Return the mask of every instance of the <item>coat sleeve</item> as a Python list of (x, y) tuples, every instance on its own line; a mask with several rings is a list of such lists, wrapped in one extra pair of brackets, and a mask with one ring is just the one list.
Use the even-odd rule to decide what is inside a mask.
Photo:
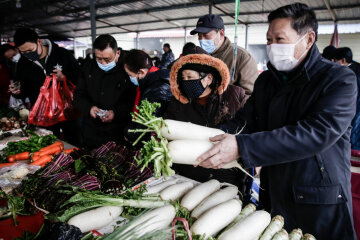
[(244, 50), (240, 49), (238, 49), (238, 56), (236, 65), (235, 82), (232, 84), (240, 86), (245, 89), (247, 95), (251, 95), (253, 91), (255, 80), (257, 79), (258, 75), (258, 71), (256, 62), (252, 55)]
[(328, 72), (328, 76), (334, 76), (327, 80), (327, 85), (323, 88), (322, 95), (312, 107), (306, 118), (297, 122), (295, 125), (288, 125), (274, 130), (240, 135), (236, 137), (240, 154), (242, 158), (243, 163), (246, 168), (258, 166), (267, 166), (295, 161), (306, 158), (327, 149), (338, 141), (348, 129), (355, 114), (357, 92), (355, 75), (343, 67), (340, 72), (338, 68), (334, 71)]
[(74, 98), (73, 103), (75, 107), (81, 111), (84, 116), (88, 116), (90, 113), (90, 111), (91, 107), (95, 105), (91, 100), (88, 95), (87, 90), (87, 86), (85, 74), (85, 71), (82, 71), (80, 74), (76, 89), (75, 88), (74, 94)]

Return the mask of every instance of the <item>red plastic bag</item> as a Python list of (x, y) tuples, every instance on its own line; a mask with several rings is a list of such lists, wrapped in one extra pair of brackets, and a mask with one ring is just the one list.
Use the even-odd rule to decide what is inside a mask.
[(28, 123), (40, 126), (51, 126), (55, 124), (63, 121), (68, 120), (63, 112), (72, 108), (73, 94), (75, 87), (71, 82), (69, 87), (66, 79), (58, 83), (54, 74), (51, 76), (47, 76), (42, 87), (41, 87), (39, 95), (36, 101), (29, 114)]

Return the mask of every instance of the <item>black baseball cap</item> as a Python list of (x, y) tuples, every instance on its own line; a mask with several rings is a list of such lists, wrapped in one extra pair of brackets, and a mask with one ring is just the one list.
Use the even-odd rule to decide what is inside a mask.
[(208, 14), (199, 18), (195, 29), (190, 32), (191, 35), (194, 35), (198, 33), (207, 33), (214, 29), (224, 29), (224, 25), (223, 20), (220, 16), (212, 14)]

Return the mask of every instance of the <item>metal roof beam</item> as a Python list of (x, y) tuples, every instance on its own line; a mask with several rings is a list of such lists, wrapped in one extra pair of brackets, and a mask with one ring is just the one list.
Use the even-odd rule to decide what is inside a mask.
[[(162, 30), (173, 29), (177, 29), (192, 28), (196, 26), (194, 25), (186, 25), (188, 26), (180, 27), (171, 27), (159, 28), (149, 29), (141, 31), (139, 32), (155, 31)], [(247, 24), (252, 25), (268, 24), (268, 22), (264, 21), (259, 21), (257, 22), (253, 22)], [(349, 21), (360, 20), (360, 17), (356, 18), (345, 18), (342, 20), (337, 20), (340, 21)], [(317, 21), (320, 22), (332, 22), (332, 19), (321, 19)], [(224, 25), (228, 26), (231, 25), (235, 25), (232, 23), (225, 23)], [(82, 35), (80, 36), (75, 36), (78, 37), (87, 37), (90, 35)], [(110, 32), (107, 34), (116, 34), (120, 32), (118, 32)], [(132, 31), (134, 32), (138, 32), (140, 31)]]
[(336, 22), (336, 16), (334, 12), (331, 8), (330, 3), (329, 4), (328, 0), (323, 0), (323, 1), (331, 16), (334, 22)]

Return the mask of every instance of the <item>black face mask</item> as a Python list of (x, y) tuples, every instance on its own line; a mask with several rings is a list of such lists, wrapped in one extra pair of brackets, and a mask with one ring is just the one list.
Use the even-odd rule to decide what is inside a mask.
[(40, 54), (37, 53), (38, 49), (38, 42), (37, 45), (36, 50), (32, 52), (24, 53), (22, 55), (29, 59), (31, 61), (35, 61), (39, 60), (42, 53), (42, 50)]
[(204, 92), (206, 88), (205, 89), (200, 81), (208, 75), (206, 75), (202, 77), (203, 78), (192, 80), (183, 80), (182, 83), (182, 88), (186, 97), (191, 98), (197, 98)]

